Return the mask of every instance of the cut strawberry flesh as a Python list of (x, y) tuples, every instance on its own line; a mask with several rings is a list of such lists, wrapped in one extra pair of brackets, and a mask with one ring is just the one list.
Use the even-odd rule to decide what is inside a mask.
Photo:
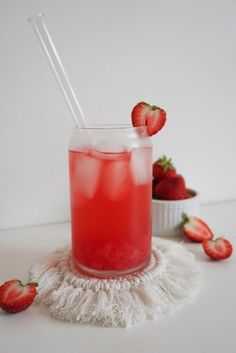
[(211, 243), (210, 247), (212, 247), (212, 249), (220, 254), (225, 253), (225, 252), (227, 248), (225, 242), (221, 240), (220, 240), (215, 243)]
[(25, 286), (19, 287), (19, 285), (15, 284), (10, 287), (5, 291), (3, 296), (1, 299), (2, 302), (5, 301), (3, 302), (7, 301), (7, 303), (14, 302), (12, 301), (16, 302), (22, 300), (22, 298), (30, 296), (35, 294), (35, 290), (33, 288)]
[(184, 231), (185, 235), (189, 237), (192, 240), (196, 241), (201, 242), (206, 239), (211, 239), (213, 238), (213, 234), (212, 232), (205, 222), (204, 223), (201, 219), (194, 217), (190, 217), (188, 222), (184, 225)]
[(3, 299), (3, 300), (8, 302), (9, 304), (12, 301), (16, 301), (20, 299), (25, 296), (26, 288), (22, 287), (22, 288), (17, 287), (17, 285), (12, 285), (12, 287), (8, 288), (5, 293)]
[(138, 126), (145, 126), (146, 124), (146, 116), (150, 109), (148, 104), (144, 102), (140, 102), (134, 107), (132, 113), (131, 112), (132, 118), (132, 120), (133, 126), (137, 127)]
[(203, 225), (197, 221), (193, 220), (193, 222), (186, 225), (185, 231), (186, 230), (200, 236), (204, 236), (204, 237), (208, 238), (209, 234), (209, 230)]
[(148, 131), (148, 134), (151, 136), (157, 133), (164, 125), (166, 120), (165, 115), (164, 117), (159, 109), (157, 109), (157, 110), (149, 112), (147, 115), (146, 119), (146, 123)]
[(205, 253), (213, 259), (215, 260), (219, 260), (229, 258), (232, 253), (232, 247), (231, 243), (227, 240), (222, 238), (219, 238), (214, 241), (205, 241), (203, 242), (203, 246)]
[(37, 284), (35, 283), (28, 284), (24, 286), (19, 280), (12, 280), (4, 283), (0, 288), (0, 307), (4, 310), (8, 312), (15, 313), (27, 309), (32, 303), (37, 293), (36, 288)]

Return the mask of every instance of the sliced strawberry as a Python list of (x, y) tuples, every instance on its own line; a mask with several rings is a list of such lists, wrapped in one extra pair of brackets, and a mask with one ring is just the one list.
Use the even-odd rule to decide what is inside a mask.
[(158, 182), (164, 179), (176, 176), (176, 170), (172, 162), (171, 158), (167, 158), (166, 156), (163, 156), (157, 160), (153, 165), (153, 176), (157, 181)]
[(152, 111), (148, 113), (147, 117), (146, 118), (146, 122), (149, 136), (151, 136), (155, 134), (160, 130), (161, 130), (164, 125), (165, 125), (166, 119), (166, 113), (163, 109), (153, 106), (152, 107)]
[(184, 235), (188, 237), (191, 240), (197, 242), (202, 242), (205, 240), (209, 240), (213, 238), (213, 234), (211, 230), (207, 224), (202, 220), (198, 218), (193, 216), (189, 217), (184, 213), (182, 214), (183, 222), (183, 227)]
[(134, 127), (141, 126), (145, 126), (146, 124), (146, 114), (148, 113), (149, 109), (149, 104), (148, 104), (144, 102), (139, 102), (133, 109), (131, 115), (132, 119), (132, 123)]
[(131, 114), (133, 126), (137, 127), (138, 126), (147, 126), (147, 130), (150, 137), (151, 136), (157, 133), (164, 125), (166, 121), (166, 113), (163, 109), (158, 107), (154, 105), (152, 106), (145, 102), (139, 102), (133, 109)]
[(186, 197), (186, 187), (184, 179), (181, 175), (176, 175), (176, 176), (164, 179), (157, 183), (154, 190), (154, 193), (157, 198), (163, 200), (178, 200), (185, 199)]
[(205, 252), (208, 256), (214, 260), (220, 260), (228, 258), (231, 256), (233, 249), (232, 244), (227, 240), (221, 237), (218, 238), (214, 240), (204, 240), (202, 245)]
[(38, 284), (33, 282), (23, 285), (21, 281), (16, 279), (14, 279), (4, 283), (0, 287), (0, 308), (5, 311), (9, 313), (15, 313), (20, 312), (25, 310), (33, 303), (34, 299), (37, 294), (36, 287)]

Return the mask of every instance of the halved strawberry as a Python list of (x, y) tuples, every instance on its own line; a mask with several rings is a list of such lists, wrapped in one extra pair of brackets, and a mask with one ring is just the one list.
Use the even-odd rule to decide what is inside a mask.
[(182, 214), (183, 224), (183, 229), (184, 235), (188, 237), (191, 240), (197, 242), (202, 242), (205, 240), (209, 240), (213, 238), (213, 234), (211, 230), (207, 224), (202, 220), (199, 218), (193, 216), (189, 217), (184, 213)]
[(145, 102), (139, 102), (133, 109), (131, 114), (133, 126), (137, 127), (138, 126), (147, 126), (147, 130), (150, 137), (151, 136), (155, 134), (165, 125), (166, 119), (166, 113), (163, 109), (158, 107), (154, 105), (152, 106)]
[(0, 308), (5, 311), (9, 313), (15, 313), (20, 312), (25, 310), (33, 303), (34, 299), (37, 294), (36, 288), (38, 284), (33, 282), (23, 285), (21, 281), (16, 279), (14, 279), (4, 283), (0, 287)]
[(206, 254), (214, 260), (220, 260), (225, 259), (231, 256), (233, 249), (232, 244), (227, 240), (221, 237), (218, 238), (214, 240), (204, 240), (202, 244), (204, 250)]

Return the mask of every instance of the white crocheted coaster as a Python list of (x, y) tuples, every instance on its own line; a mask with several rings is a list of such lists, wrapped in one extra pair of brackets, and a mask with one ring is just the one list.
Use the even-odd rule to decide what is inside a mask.
[(85, 276), (74, 269), (71, 260), (71, 251), (67, 248), (58, 250), (33, 265), (31, 269), (31, 279), (39, 283), (38, 301), (45, 304), (50, 312), (55, 318), (66, 321), (84, 323), (96, 323), (105, 326), (120, 326), (125, 327), (139, 324), (149, 319), (156, 320), (163, 315), (170, 314), (193, 298), (200, 288), (200, 269), (194, 258), (193, 254), (186, 250), (182, 244), (172, 241), (157, 239), (153, 244), (151, 261), (149, 265), (141, 272), (114, 279), (99, 279)]

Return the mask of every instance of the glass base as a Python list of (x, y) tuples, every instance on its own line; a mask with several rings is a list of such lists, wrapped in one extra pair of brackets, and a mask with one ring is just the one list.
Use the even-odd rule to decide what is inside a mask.
[(73, 261), (73, 263), (76, 269), (86, 275), (94, 277), (103, 278), (116, 278), (122, 276), (128, 275), (142, 270), (148, 265), (150, 261), (150, 256), (145, 262), (134, 268), (129, 269), (125, 270), (113, 270), (109, 271), (103, 270), (96, 270), (85, 266), (76, 261)]

